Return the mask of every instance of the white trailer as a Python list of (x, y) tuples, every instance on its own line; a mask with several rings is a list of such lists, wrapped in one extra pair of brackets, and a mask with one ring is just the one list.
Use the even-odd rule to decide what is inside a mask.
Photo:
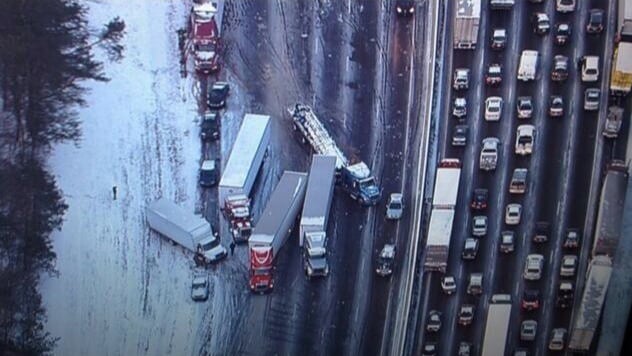
[(568, 347), (572, 350), (577, 351), (589, 351), (599, 322), (612, 271), (612, 262), (609, 256), (597, 256), (591, 261), (588, 269), (586, 282), (579, 310), (575, 314), (573, 326)]
[(610, 163), (603, 183), (600, 201), (599, 205), (592, 253), (593, 257), (599, 255), (606, 255), (614, 258), (621, 233), (622, 220), (626, 194), (628, 177), (627, 168), (624, 162), (615, 160)]
[(190, 251), (197, 252), (198, 248), (201, 248), (204, 256), (207, 261), (216, 261), (226, 257), (226, 250), (220, 243), (216, 236), (213, 232), (211, 224), (202, 217), (186, 211), (174, 203), (164, 198), (162, 198), (153, 202), (146, 207), (146, 218), (150, 228)]
[(479, 30), (480, 17), (481, 11), (481, 0), (458, 0), (455, 8), (454, 21), (454, 40), (453, 47), (456, 49), (475, 49)]
[(458, 187), (460, 180), (460, 172), (461, 174), (460, 161), (457, 159), (445, 159), (440, 162), (436, 177), (432, 204), (434, 208), (452, 208), (456, 206), (458, 191)]
[(538, 56), (538, 52), (534, 50), (523, 50), (520, 59), (517, 77), (518, 80), (526, 81), (535, 80), (537, 69)]
[(307, 182), (307, 173), (285, 171), (270, 198), (248, 241), (250, 254), (250, 287), (252, 291), (263, 292), (268, 291), (273, 287), (272, 278), (272, 269), (274, 260), (290, 235), (301, 207), (305, 193)]
[(489, 304), (486, 322), (485, 331), (481, 355), (484, 356), (491, 356), (506, 355), (505, 351), (511, 313), (511, 300), (509, 295), (494, 295), (490, 304)]
[(299, 245), (303, 247), (303, 241), (306, 235), (310, 232), (326, 232), (329, 213), (333, 196), (335, 181), (336, 157), (332, 156), (314, 155), (312, 161), (300, 223), (299, 240)]
[(219, 185), (218, 193), (220, 206), (223, 206), (225, 201), (228, 196), (239, 194), (250, 196), (250, 192), (255, 181), (258, 172), (263, 162), (270, 140), (270, 115), (245, 114), (244, 118), (225, 167)]

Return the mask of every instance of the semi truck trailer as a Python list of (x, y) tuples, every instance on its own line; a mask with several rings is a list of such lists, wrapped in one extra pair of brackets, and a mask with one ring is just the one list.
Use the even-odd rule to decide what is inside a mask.
[(481, 9), (481, 0), (458, 0), (455, 7), (454, 22), (454, 30), (453, 47), (456, 49), (475, 49), (476, 47), (479, 28)]
[(613, 160), (608, 166), (602, 189), (598, 211), (592, 254), (593, 256), (604, 255), (614, 258), (617, 246), (620, 239), (623, 212), (627, 187), (628, 174), (626, 165), (623, 161)]
[(307, 173), (285, 171), (270, 198), (248, 241), (250, 261), (250, 276), (249, 281), (250, 289), (254, 292), (263, 293), (273, 289), (273, 264), (280, 250), (287, 241), (291, 233), (304, 198), (307, 184)]

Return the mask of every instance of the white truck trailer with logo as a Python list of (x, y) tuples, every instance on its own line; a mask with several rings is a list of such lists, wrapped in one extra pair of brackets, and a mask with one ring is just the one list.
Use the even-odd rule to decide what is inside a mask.
[(436, 271), (445, 272), (447, 265), (449, 254), (449, 249), (459, 185), (461, 169), (461, 165), (459, 159), (445, 159), (440, 162), (435, 181), (432, 209), (428, 231), (426, 245), (426, 252), (424, 262), (425, 269), (429, 271)]
[(222, 175), (218, 188), (219, 202), (220, 206), (224, 206), (227, 197), (233, 195), (241, 194), (249, 196), (253, 185), (264, 159), (270, 140), (270, 116), (266, 115), (246, 114), (243, 120)]
[(481, 9), (481, 0), (458, 0), (455, 7), (454, 22), (454, 40), (453, 47), (456, 49), (470, 49), (472, 50), (476, 48), (477, 40), (479, 29)]
[(299, 244), (303, 249), (303, 263), (305, 271), (308, 277), (317, 276), (327, 276), (329, 272), (326, 247), (328, 239), (327, 234), (327, 225), (334, 191), (336, 168), (336, 156), (313, 155), (300, 222), (299, 239)]
[(511, 299), (510, 295), (493, 295), (488, 310), (481, 356), (492, 356), (505, 355), (506, 344), (511, 313)]
[(579, 308), (575, 313), (573, 325), (568, 346), (570, 350), (579, 351), (589, 351), (593, 340), (594, 335), (600, 320), (603, 307), (603, 303), (606, 295), (612, 271), (612, 262), (610, 257), (606, 256), (597, 256), (592, 259), (589, 265), (585, 287)]
[(200, 249), (206, 261), (215, 262), (227, 256), (226, 250), (220, 243), (217, 237), (213, 232), (211, 224), (201, 216), (190, 213), (164, 197), (153, 202), (146, 207), (146, 219), (150, 228), (192, 252), (196, 252)]

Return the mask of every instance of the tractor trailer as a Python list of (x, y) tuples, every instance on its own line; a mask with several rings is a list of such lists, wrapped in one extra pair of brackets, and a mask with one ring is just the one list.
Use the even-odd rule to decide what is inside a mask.
[(620, 239), (623, 213), (628, 178), (627, 167), (623, 161), (615, 160), (609, 164), (602, 188), (601, 196), (598, 211), (593, 248), (592, 253), (593, 257), (600, 255), (606, 255), (614, 258), (617, 246)]
[(206, 262), (214, 262), (226, 257), (227, 253), (225, 248), (221, 245), (217, 236), (213, 232), (211, 224), (201, 216), (189, 213), (174, 203), (164, 198), (162, 198), (153, 202), (146, 207), (146, 217), (149, 227), (172, 241), (193, 252), (201, 252)]
[(270, 198), (248, 241), (250, 261), (250, 276), (249, 281), (250, 289), (254, 292), (263, 293), (273, 289), (273, 263), (281, 249), (288, 239), (291, 233), (302, 204), (307, 184), (307, 173), (285, 171)]
[(329, 272), (329, 268), (327, 260), (327, 224), (332, 201), (335, 183), (336, 156), (313, 155), (300, 222), (299, 235), (299, 244), (303, 249), (303, 263), (305, 272), (308, 277), (317, 276), (327, 276)]

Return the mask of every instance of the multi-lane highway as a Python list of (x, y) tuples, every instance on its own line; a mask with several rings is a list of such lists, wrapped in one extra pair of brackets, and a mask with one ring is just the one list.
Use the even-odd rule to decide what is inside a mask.
[[(482, 345), (487, 308), (492, 294), (512, 294), (512, 310), (506, 352), (511, 353), (520, 349), (539, 355), (547, 353), (550, 334), (553, 328), (570, 328), (571, 310), (555, 308), (555, 300), (560, 279), (560, 262), (563, 254), (579, 254), (579, 250), (564, 250), (562, 244), (568, 228), (583, 228), (589, 206), (587, 193), (591, 186), (593, 160), (602, 160), (596, 153), (598, 115), (604, 115), (607, 104), (607, 82), (616, 18), (614, 1), (578, 1), (574, 12), (565, 14), (555, 11), (555, 0), (537, 4), (518, 0), (511, 10), (492, 10), (487, 1), (482, 1), (478, 46), (475, 50), (451, 50), (454, 30), (448, 21), (443, 39), (446, 50), (443, 61), (441, 102), (437, 108), (441, 119), (439, 158), (460, 158), (463, 164), (455, 222), (453, 230), (447, 274), (456, 276), (458, 292), (451, 296), (444, 295), (439, 284), (441, 275), (435, 272), (422, 275), (417, 326), (418, 334), (415, 352), (420, 353), (425, 343), (438, 342), (439, 354), (456, 354), (460, 342), (470, 342), (477, 353), (476, 347)], [(488, 219), (488, 232), (480, 241), (477, 257), (471, 262), (460, 259), (464, 241), (471, 236), (471, 216), (485, 214)], [(498, 137), (501, 143), (496, 171), (486, 172), (479, 169), (480, 142), (486, 137)], [(528, 82), (518, 81), (516, 77), (521, 51), (527, 49), (539, 51), (539, 61), (536, 80)], [(519, 156), (514, 153), (517, 126), (531, 123), (536, 129), (533, 155)], [(600, 82), (583, 83), (577, 65), (579, 58), (585, 55), (600, 56)], [(525, 281), (522, 275), (528, 254), (543, 254), (545, 262), (542, 277), (536, 281)], [(587, 15), (592, 7), (605, 10), (606, 18), (603, 33), (596, 35), (586, 34)], [(484, 101), (491, 96), (501, 96), (504, 102), (501, 118), (498, 122), (486, 121), (484, 117)], [(525, 194), (509, 194), (508, 187), (514, 168), (528, 168), (527, 187)], [(550, 80), (554, 55), (566, 55), (570, 61), (568, 79), (558, 82)], [(516, 99), (521, 96), (531, 96), (535, 104), (532, 119), (518, 119), (516, 113)], [(458, 91), (452, 88), (451, 83), (455, 68), (470, 68), (470, 89)], [(589, 87), (601, 89), (600, 111), (584, 111), (584, 90)], [(544, 35), (534, 34), (531, 15), (537, 12), (548, 14), (552, 31)], [(469, 206), (475, 188), (489, 189), (488, 207), (482, 211), (472, 211)], [(485, 71), (490, 63), (499, 63), (503, 70), (502, 83), (497, 86), (485, 85)], [(537, 334), (535, 341), (522, 341), (520, 337), (520, 323), (528, 318), (538, 321)], [(561, 46), (554, 43), (554, 26), (562, 22), (571, 24), (572, 32), (568, 44)], [(540, 308), (529, 312), (520, 307), (526, 289), (540, 291)], [(522, 204), (522, 218), (518, 225), (510, 226), (505, 223), (505, 207), (511, 203)], [(483, 272), (483, 293), (478, 297), (466, 293), (469, 274)], [(474, 304), (474, 322), (468, 326), (457, 325), (458, 311), (462, 304)], [(430, 310), (441, 311), (443, 326), (437, 334), (424, 331)], [(465, 148), (450, 145), (455, 125), (467, 125), (469, 129)], [(500, 252), (499, 247), (501, 231), (510, 230), (515, 233), (515, 250), (509, 253)], [(490, 48), (493, 29), (502, 28), (507, 30), (506, 49), (498, 51)], [(532, 240), (538, 220), (550, 223), (548, 242), (536, 244)], [(551, 95), (561, 95), (564, 101), (564, 116), (556, 117), (549, 116), (549, 99)], [(456, 97), (465, 97), (467, 101), (467, 115), (462, 121), (452, 115), (452, 103)], [(448, 1), (444, 10), (450, 20), (455, 12), (456, 1)], [(565, 279), (575, 283), (574, 276)]]

